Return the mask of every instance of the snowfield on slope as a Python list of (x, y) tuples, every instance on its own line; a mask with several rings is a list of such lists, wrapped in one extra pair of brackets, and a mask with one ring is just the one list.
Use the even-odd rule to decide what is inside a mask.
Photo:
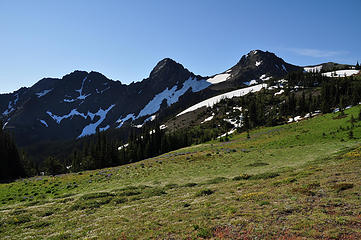
[(123, 126), (124, 122), (125, 122), (130, 119), (134, 120), (135, 119), (135, 115), (132, 113), (130, 114), (127, 115), (127, 116), (123, 118), (120, 118), (115, 122), (120, 124), (115, 128), (119, 128)]
[(221, 100), (225, 98), (230, 98), (243, 96), (251, 92), (257, 92), (261, 90), (262, 88), (266, 88), (268, 84), (259, 84), (253, 86), (236, 90), (227, 93), (221, 94), (203, 101), (192, 106), (178, 114), (177, 116), (179, 116), (189, 112), (191, 112), (197, 109), (204, 107), (211, 107), (217, 103)]
[(19, 98), (19, 94), (17, 93), (16, 92), (15, 98), (14, 100), (9, 102), (8, 104), (8, 108), (1, 114), (4, 116), (8, 115), (16, 109), (14, 108)]
[[(68, 114), (61, 116), (56, 115), (49, 111), (45, 112), (58, 124), (60, 124), (63, 119), (72, 118), (75, 116), (80, 116), (87, 120), (89, 116), (92, 122), (97, 115), (99, 118), (99, 120), (84, 127), (82, 132), (78, 137), (78, 138), (97, 133), (96, 132), (96, 128), (103, 122), (106, 117), (107, 113), (115, 106), (114, 104), (112, 105), (106, 109), (99, 108), (99, 109), (96, 113), (92, 113), (88, 111), (87, 114), (81, 113), (76, 109), (72, 109)], [(107, 126), (103, 128), (100, 128), (100, 131), (105, 130), (109, 128), (109, 126)], [(43, 124), (45, 125), (44, 120)]]
[(44, 96), (53, 90), (54, 89), (47, 89), (49, 90), (44, 90), (40, 92), (34, 94), (37, 95), (38, 98), (40, 98)]
[(359, 72), (359, 70), (336, 70), (338, 71), (326, 72), (327, 73), (322, 73), (323, 76), (332, 77), (345, 77), (346, 75), (346, 77), (356, 74), (360, 73)]
[(75, 101), (78, 100), (85, 100), (88, 96), (92, 95), (90, 94), (84, 95), (83, 92), (83, 90), (85, 82), (86, 81), (88, 76), (86, 76), (82, 81), (81, 88), (77, 90), (74, 91), (79, 93), (79, 96), (77, 98), (73, 99), (65, 99), (62, 101), (70, 103)]
[[(107, 113), (116, 105), (114, 104), (104, 110), (100, 108), (97, 113), (94, 113), (95, 116), (99, 116), (100, 118), (97, 122), (89, 124), (90, 125), (85, 126), (82, 132), (77, 138), (80, 138), (89, 135), (95, 134), (96, 132), (97, 127), (103, 122), (106, 117)], [(106, 127), (98, 129), (101, 131), (107, 130), (109, 128), (108, 124)]]
[(183, 87), (181, 89), (177, 90), (178, 86), (176, 85), (174, 86), (170, 89), (167, 88), (161, 92), (155, 95), (151, 101), (149, 101), (147, 105), (141, 110), (136, 118), (153, 114), (159, 110), (163, 100), (167, 100), (167, 102), (168, 106), (169, 106), (178, 101), (178, 99), (190, 89), (194, 92), (198, 92), (206, 88), (212, 84), (208, 82), (205, 80), (197, 80), (197, 78), (193, 78), (191, 77), (183, 83)]
[(304, 71), (308, 72), (312, 72), (317, 73), (315, 72), (320, 72), (323, 66), (321, 65), (317, 65), (319, 66), (309, 67), (304, 67)]
[(231, 74), (227, 73), (223, 73), (225, 74), (219, 74), (214, 76), (214, 77), (207, 79), (207, 83), (208, 82), (212, 84), (217, 84), (223, 82), (227, 80)]

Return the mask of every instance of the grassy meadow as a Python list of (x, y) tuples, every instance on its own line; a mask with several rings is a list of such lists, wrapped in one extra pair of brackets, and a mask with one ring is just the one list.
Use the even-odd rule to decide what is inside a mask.
[(249, 140), (245, 133), (232, 136), (229, 142), (214, 141), (177, 150), (154, 158), (131, 164), (112, 168), (54, 176), (45, 176), (23, 179), (7, 184), (0, 184), (0, 239), (269, 239), (361, 239), (361, 121), (351, 122), (351, 116), (357, 119), (361, 105), (345, 110), (346, 116), (341, 116), (337, 113), (322, 115), (295, 123), (280, 126), (259, 128), (251, 131)]

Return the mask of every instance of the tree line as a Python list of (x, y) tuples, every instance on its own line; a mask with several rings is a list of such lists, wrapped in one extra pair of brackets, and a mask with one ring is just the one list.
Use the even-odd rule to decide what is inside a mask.
[(347, 105), (355, 105), (361, 102), (361, 82), (359, 77), (328, 78), (319, 73), (307, 73), (300, 71), (288, 74), (286, 82), (282, 83), (275, 81), (269, 83), (276, 86), (283, 84), (284, 95), (275, 96), (274, 91), (264, 89), (256, 93), (251, 93), (240, 98), (224, 99), (217, 104), (211, 109), (207, 109), (208, 113), (218, 111), (213, 120), (203, 124), (179, 130), (171, 130), (161, 129), (159, 123), (155, 121), (144, 125), (142, 129), (130, 128), (127, 141), (120, 141), (119, 133), (110, 131), (102, 132), (98, 130), (95, 135), (85, 138), (78, 142), (71, 142), (74, 146), (70, 153), (65, 157), (49, 156), (41, 163), (37, 165), (32, 162), (23, 151), (18, 151), (12, 137), (0, 128), (0, 153), (1, 161), (0, 180), (29, 176), (42, 173), (52, 175), (69, 172), (75, 172), (127, 164), (155, 156), (190, 145), (205, 142), (217, 138), (233, 126), (223, 120), (227, 112), (231, 111), (234, 106), (242, 106), (242, 126), (237, 130), (242, 131), (248, 131), (253, 128), (261, 126), (272, 126), (285, 123), (290, 116), (303, 115), (319, 110), (323, 113), (328, 113), (337, 107), (342, 111)]

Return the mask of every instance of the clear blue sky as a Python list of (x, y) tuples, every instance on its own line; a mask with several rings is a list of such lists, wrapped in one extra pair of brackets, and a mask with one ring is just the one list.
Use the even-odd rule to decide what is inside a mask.
[(44, 77), (60, 77), (74, 70), (98, 71), (110, 78), (126, 83), (145, 79), (157, 62), (165, 57), (169, 57), (181, 63), (194, 73), (206, 76), (221, 72), (234, 65), (242, 55), (253, 49), (269, 50), (291, 63), (299, 65), (315, 64), (327, 61), (355, 64), (357, 60), (361, 61), (361, 0), (280, 1), (232, 0), (181, 0), (177, 1), (167, 0), (113, 0), (100, 1), (84, 0), (41, 1), (37, 0), (0, 0), (0, 92), (11, 92), (23, 86), (30, 86)]

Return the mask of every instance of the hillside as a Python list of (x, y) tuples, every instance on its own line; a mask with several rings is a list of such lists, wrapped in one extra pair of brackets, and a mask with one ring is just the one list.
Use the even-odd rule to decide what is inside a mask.
[(0, 185), (0, 239), (37, 239), (41, 238), (54, 239), (147, 239), (151, 238), (166, 239), (202, 239), (361, 239), (361, 233), (361, 198), (361, 148), (360, 144), (361, 132), (361, 121), (351, 122), (351, 115), (357, 120), (361, 109), (360, 105), (345, 110), (345, 116), (335, 113), (322, 115), (298, 122), (274, 127), (262, 127), (251, 131), (248, 139), (246, 133), (231, 136), (229, 142), (220, 142), (216, 140), (203, 144), (192, 146), (139, 162), (118, 167), (56, 176), (45, 176), (19, 180), (12, 183)]

